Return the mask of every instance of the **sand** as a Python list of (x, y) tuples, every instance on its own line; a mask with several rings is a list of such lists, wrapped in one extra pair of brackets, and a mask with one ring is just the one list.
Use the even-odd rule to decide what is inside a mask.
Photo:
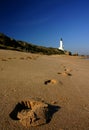
[[(89, 130), (89, 60), (84, 59), (78, 56), (77, 57), (72, 56), (56, 55), (48, 56), (44, 55), (27, 53), (14, 51), (6, 50), (0, 50), (0, 130)], [(28, 98), (33, 98), (43, 100), (49, 104), (53, 104), (57, 106), (59, 106), (59, 110), (55, 112), (54, 113), (50, 122), (44, 125), (33, 127), (27, 128), (22, 125), (19, 121), (20, 120), (15, 120), (11, 119), (10, 114), (11, 112), (14, 108), (17, 103), (25, 99), (30, 99)]]

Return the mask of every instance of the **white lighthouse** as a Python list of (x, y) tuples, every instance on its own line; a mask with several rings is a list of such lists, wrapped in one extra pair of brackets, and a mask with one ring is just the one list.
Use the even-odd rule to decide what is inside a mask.
[(62, 37), (60, 40), (60, 45), (59, 49), (64, 51), (64, 47)]

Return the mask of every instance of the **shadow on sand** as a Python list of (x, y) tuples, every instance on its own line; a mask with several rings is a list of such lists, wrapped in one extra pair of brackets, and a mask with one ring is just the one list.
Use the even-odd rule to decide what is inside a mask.
[(48, 104), (49, 108), (49, 110), (48, 114), (49, 118), (48, 118), (47, 122), (48, 124), (51, 120), (54, 114), (60, 109), (61, 109), (61, 107), (56, 105), (52, 105)]

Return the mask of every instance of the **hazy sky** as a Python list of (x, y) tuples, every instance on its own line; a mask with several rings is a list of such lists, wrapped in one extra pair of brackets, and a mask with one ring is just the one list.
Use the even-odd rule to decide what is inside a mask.
[(50, 47), (59, 47), (59, 41), (61, 37), (63, 38), (65, 50), (69, 50), (73, 52), (78, 52), (83, 54), (85, 53), (89, 54), (89, 0), (0, 0), (0, 32), (1, 32), (5, 34), (18, 40), (21, 40), (36, 44), (38, 45)]

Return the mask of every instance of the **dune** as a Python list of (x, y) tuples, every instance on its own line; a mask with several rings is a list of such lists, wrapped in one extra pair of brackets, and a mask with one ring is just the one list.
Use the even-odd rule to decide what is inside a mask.
[[(0, 130), (54, 130), (89, 130), (89, 60), (84, 59), (79, 56), (57, 55), (50, 55), (52, 56), (37, 54), (29, 53), (7, 50), (0, 50), (0, 120)], [(49, 105), (54, 107), (50, 107), (52, 113), (50, 122), (42, 122), (44, 125), (37, 126), (32, 124), (31, 126), (27, 121), (29, 127), (25, 127), (27, 126), (22, 124), (19, 120), (11, 118), (10, 114), (16, 107), (16, 105), (22, 101), (28, 100), (30, 99), (39, 100), (41, 103), (44, 102)], [(19, 117), (23, 116), (18, 113)], [(39, 119), (43, 118), (41, 115)], [(37, 109), (39, 105), (38, 104), (36, 110), (39, 110)], [(44, 115), (43, 113), (44, 109), (43, 108), (42, 114)], [(47, 119), (48, 117), (50, 115), (47, 115)], [(37, 112), (40, 113), (40, 110)], [(25, 123), (26, 125), (26, 120), (25, 119)], [(22, 117), (21, 120), (23, 119)]]

